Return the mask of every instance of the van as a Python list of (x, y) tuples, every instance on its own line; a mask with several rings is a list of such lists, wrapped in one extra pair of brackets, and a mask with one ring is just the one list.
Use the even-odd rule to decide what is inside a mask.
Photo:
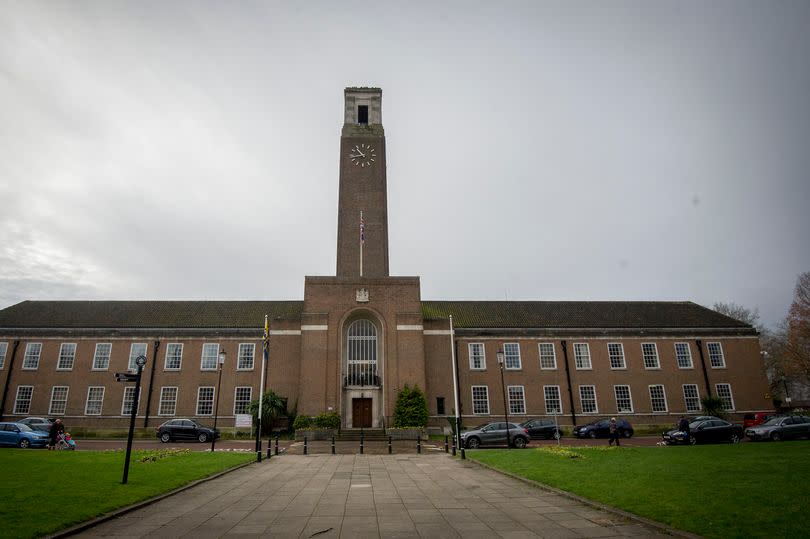
[(743, 429), (759, 425), (775, 415), (775, 411), (764, 411), (758, 412), (748, 413), (744, 414), (743, 423)]

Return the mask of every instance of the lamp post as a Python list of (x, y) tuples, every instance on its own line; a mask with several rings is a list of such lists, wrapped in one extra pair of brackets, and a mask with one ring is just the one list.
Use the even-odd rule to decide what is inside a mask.
[(510, 428), (508, 414), (508, 403), (506, 399), (506, 392), (504, 378), (504, 354), (502, 350), (498, 350), (496, 354), (497, 359), (500, 369), (501, 378), (502, 384), (502, 389), (504, 405), (504, 411), (506, 424), (507, 434), (507, 448), (511, 450)]
[(215, 402), (214, 425), (214, 431), (212, 436), (211, 451), (215, 451), (215, 444), (217, 436), (218, 403), (219, 399), (223, 366), (225, 362), (226, 356), (224, 349), (218, 353), (218, 380), (216, 392)]

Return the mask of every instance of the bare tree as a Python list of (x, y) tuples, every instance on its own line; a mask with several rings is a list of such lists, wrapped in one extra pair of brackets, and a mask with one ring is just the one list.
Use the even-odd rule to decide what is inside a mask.
[(758, 308), (750, 309), (741, 305), (731, 302), (727, 303), (721, 302), (715, 302), (713, 306), (713, 310), (742, 322), (749, 324), (754, 327), (759, 331), (762, 332), (764, 328), (759, 321), (759, 312)]
[(794, 293), (794, 299), (784, 324), (786, 336), (785, 343), (785, 371), (806, 386), (810, 386), (810, 272), (805, 272), (798, 277)]

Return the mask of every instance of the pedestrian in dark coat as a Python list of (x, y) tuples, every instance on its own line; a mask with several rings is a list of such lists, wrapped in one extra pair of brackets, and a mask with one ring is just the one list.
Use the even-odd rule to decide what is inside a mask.
[(51, 425), (49, 432), (49, 450), (54, 448), (60, 434), (64, 434), (65, 430), (64, 426), (61, 419), (56, 419)]
[(685, 435), (684, 439), (686, 443), (690, 443), (690, 431), (689, 422), (686, 418), (682, 416), (679, 421), (678, 426), (678, 430), (682, 431)]
[(619, 433), (617, 421), (615, 417), (612, 417), (609, 422), (609, 445), (612, 446), (614, 442), (617, 447), (620, 445), (619, 438)]

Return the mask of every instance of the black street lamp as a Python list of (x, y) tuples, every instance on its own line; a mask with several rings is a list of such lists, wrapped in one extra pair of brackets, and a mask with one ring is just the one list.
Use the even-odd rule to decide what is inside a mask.
[(498, 350), (496, 354), (497, 359), (500, 369), (504, 405), (504, 409), (507, 433), (507, 445), (508, 449), (511, 449), (510, 429), (508, 414), (508, 403), (506, 399), (506, 391), (504, 379), (504, 354), (502, 350)]
[(215, 403), (214, 425), (212, 437), (211, 449), (212, 453), (215, 449), (215, 444), (217, 436), (218, 403), (219, 399), (223, 366), (225, 362), (226, 356), (224, 349), (218, 353), (218, 380), (216, 392)]

